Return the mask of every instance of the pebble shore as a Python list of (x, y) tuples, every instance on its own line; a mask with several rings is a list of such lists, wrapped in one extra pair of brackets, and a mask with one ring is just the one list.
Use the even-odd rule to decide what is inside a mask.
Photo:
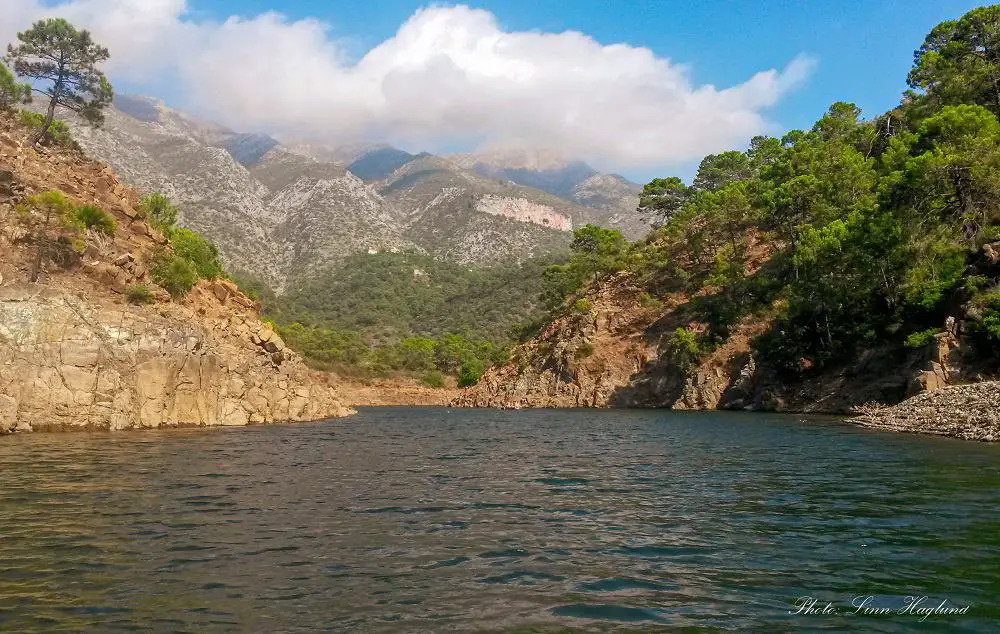
[(919, 394), (893, 406), (871, 404), (857, 408), (858, 415), (848, 421), (866, 427), (901, 432), (933, 434), (986, 442), (1000, 442), (1000, 381), (989, 381), (972, 384), (951, 386)]

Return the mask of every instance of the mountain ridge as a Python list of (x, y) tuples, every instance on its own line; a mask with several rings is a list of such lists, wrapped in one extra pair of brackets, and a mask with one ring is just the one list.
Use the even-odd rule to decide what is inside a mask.
[[(162, 191), (178, 204), (182, 221), (217, 242), (228, 267), (257, 276), (277, 290), (336, 265), (351, 253), (409, 249), (466, 264), (518, 261), (545, 254), (559, 255), (567, 250), (572, 228), (618, 216), (585, 204), (599, 199), (599, 205), (625, 204), (621, 192), (577, 200), (467, 169), (448, 158), (425, 153), (413, 154), (380, 143), (335, 150), (319, 145), (286, 147), (274, 137), (256, 133), (240, 133), (170, 108), (154, 98), (127, 95), (117, 97), (102, 129), (92, 129), (67, 116), (77, 140), (86, 151), (113, 166), (127, 183), (144, 191)], [(337, 155), (339, 161), (316, 159)]]

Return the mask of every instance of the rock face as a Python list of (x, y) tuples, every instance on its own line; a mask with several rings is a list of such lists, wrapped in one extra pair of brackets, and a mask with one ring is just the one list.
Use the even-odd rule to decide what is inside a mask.
[(203, 318), (185, 306), (169, 306), (158, 312), (128, 305), (102, 306), (50, 287), (26, 285), (0, 288), (0, 432), (87, 429), (122, 429), (188, 426), (242, 425), (318, 419), (350, 413), (338, 401), (332, 388), (311, 379), (305, 367), (286, 351), (278, 336), (251, 315), (235, 311), (225, 317)]
[(626, 277), (618, 277), (601, 286), (589, 298), (592, 307), (586, 312), (575, 311), (555, 321), (533, 340), (515, 349), (510, 362), (489, 369), (475, 386), (466, 390), (452, 403), (458, 406), (483, 407), (605, 407), (612, 403), (618, 390), (629, 385), (631, 379), (656, 352), (642, 334), (655, 316), (637, 303), (638, 291)]
[(751, 315), (732, 328), (728, 339), (692, 366), (681, 366), (671, 353), (672, 337), (677, 328), (700, 328), (689, 296), (670, 294), (660, 302), (653, 301), (624, 273), (599, 283), (586, 294), (585, 311), (569, 309), (531, 340), (515, 348), (508, 363), (490, 368), (476, 385), (466, 389), (452, 405), (478, 407), (658, 407), (689, 410), (734, 409), (847, 414), (869, 402), (896, 403), (910, 395), (937, 390), (956, 383), (976, 380), (952, 319), (924, 350), (906, 351), (888, 347), (864, 351), (855, 362), (792, 382), (782, 380), (764, 360), (753, 358), (752, 340), (770, 326), (767, 315)]
[(570, 218), (556, 212), (547, 206), (538, 204), (522, 198), (503, 197), (492, 195), (484, 195), (477, 201), (476, 210), (478, 211), (508, 218), (521, 222), (528, 222), (556, 229), (562, 231), (573, 231), (573, 224)]
[(405, 237), (423, 251), (445, 260), (465, 264), (477, 264), (521, 261), (532, 257), (567, 251), (572, 235), (551, 225), (572, 224), (588, 210), (545, 192), (489, 178), (461, 168), (446, 159), (420, 154), (373, 185), (384, 199), (399, 215)]
[(589, 210), (574, 217), (577, 227), (588, 223), (619, 229), (627, 238), (634, 240), (645, 236), (651, 228), (636, 212), (642, 187), (618, 175), (601, 173), (583, 162), (570, 160), (557, 151), (518, 149), (506, 149), (449, 156), (458, 165), (489, 177), (513, 182), (523, 186), (538, 189), (571, 201)]
[(893, 406), (869, 405), (858, 408), (860, 415), (850, 420), (860, 425), (885, 430), (950, 436), (971, 440), (993, 442), (1000, 441), (1000, 382), (993, 381), (962, 385), (954, 385), (919, 394)]
[[(350, 414), (326, 379), (311, 372), (256, 313), (256, 304), (228, 280), (202, 281), (182, 299), (174, 299), (152, 282), (147, 271), (154, 250), (171, 246), (136, 213), (137, 193), (123, 186), (109, 169), (67, 149), (43, 148), (37, 152), (26, 145), (27, 132), (0, 113), (0, 433), (19, 431), (150, 428), (176, 426), (241, 425), (325, 418)], [(61, 191), (76, 204), (97, 205), (113, 216), (118, 226), (110, 235), (89, 231), (58, 236), (57, 244), (74, 245), (63, 258), (43, 257), (39, 280), (31, 284), (28, 277), (38, 252), (33, 235), (22, 220), (32, 220), (32, 212), (14, 212), (29, 196), (50, 190)], [(127, 303), (126, 294), (140, 303)]]

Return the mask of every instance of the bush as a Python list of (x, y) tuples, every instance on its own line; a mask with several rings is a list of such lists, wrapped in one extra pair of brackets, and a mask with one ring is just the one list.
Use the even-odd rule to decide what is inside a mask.
[[(46, 139), (57, 145), (74, 147), (75, 143), (72, 138), (69, 128), (64, 121), (54, 119), (45, 136)], [(22, 110), (19, 116), (20, 123), (26, 127), (34, 129), (40, 128), (44, 123), (45, 119), (44, 115), (30, 111)]]
[(439, 371), (433, 370), (424, 374), (421, 378), (421, 382), (428, 387), (439, 389), (445, 387), (444, 375)]
[(199, 276), (205, 279), (213, 279), (222, 275), (224, 270), (220, 261), (217, 247), (198, 233), (186, 228), (178, 228), (171, 233), (170, 242), (175, 254), (190, 261), (194, 266)]
[(987, 349), (992, 348), (994, 353), (1000, 353), (1000, 292), (996, 292), (985, 295), (976, 302), (982, 307), (982, 318), (974, 323), (972, 330), (980, 346)]
[(905, 346), (908, 348), (915, 349), (924, 348), (934, 341), (935, 335), (940, 331), (936, 328), (932, 328), (925, 330), (910, 334), (905, 341)]
[(648, 309), (659, 310), (664, 305), (661, 301), (655, 298), (647, 292), (643, 292), (639, 297), (639, 303), (641, 307)]
[(463, 388), (474, 385), (478, 382), (485, 370), (485, 366), (483, 362), (478, 359), (470, 359), (463, 363), (460, 369), (458, 377), (458, 386)]
[(584, 341), (576, 349), (574, 356), (578, 359), (586, 358), (592, 355), (595, 349), (593, 345), (589, 342)]
[(0, 61), (0, 111), (8, 111), (18, 104), (31, 102), (31, 88), (30, 84), (24, 83), (18, 83), (15, 77), (7, 67)]
[(200, 278), (198, 271), (194, 264), (189, 260), (164, 250), (154, 256), (150, 272), (153, 281), (166, 290), (174, 297), (179, 297), (184, 295), (197, 283)]
[(700, 360), (701, 352), (696, 333), (690, 329), (684, 328), (677, 328), (674, 333), (669, 343), (669, 354), (671, 359), (682, 371), (686, 373), (693, 369)]
[(432, 370), (434, 367), (436, 342), (432, 339), (421, 337), (411, 337), (402, 341), (398, 346), (399, 350), (401, 367), (408, 370), (419, 371)]
[(153, 299), (153, 295), (151, 291), (147, 286), (141, 284), (137, 284), (126, 287), (125, 295), (129, 303), (136, 304), (138, 305), (151, 303)]
[(589, 314), (593, 308), (592, 304), (589, 300), (585, 299), (578, 299), (574, 304), (574, 310), (581, 314)]
[(113, 235), (117, 226), (116, 220), (109, 214), (99, 207), (88, 205), (76, 209), (73, 214), (75, 218), (86, 227), (107, 235)]
[(148, 220), (153, 227), (169, 235), (176, 223), (178, 214), (177, 209), (171, 205), (167, 197), (160, 193), (154, 192), (142, 198), (140, 202), (139, 211), (142, 216)]

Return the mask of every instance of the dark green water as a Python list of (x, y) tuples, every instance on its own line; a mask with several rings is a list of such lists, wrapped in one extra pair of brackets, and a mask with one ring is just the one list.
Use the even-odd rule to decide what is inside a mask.
[[(725, 631), (1000, 632), (1000, 446), (865, 431), (835, 423), (783, 416), (625, 411), (477, 411), (430, 409), (367, 409), (354, 419), (276, 427), (111, 434), (14, 436), (0, 439), (0, 630), (6, 632), (152, 632)], [(928, 596), (921, 605), (969, 606), (965, 615), (897, 614), (907, 596)], [(798, 596), (817, 597), (817, 611), (831, 601), (837, 614), (792, 614)], [(851, 601), (867, 595), (893, 614), (857, 615)]]

